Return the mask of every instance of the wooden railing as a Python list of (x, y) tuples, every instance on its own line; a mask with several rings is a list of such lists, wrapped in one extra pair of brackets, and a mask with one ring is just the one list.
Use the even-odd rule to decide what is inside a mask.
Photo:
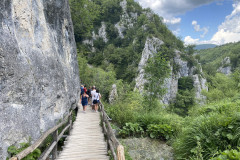
[[(100, 105), (101, 114), (103, 125), (103, 129), (105, 136), (106, 134), (108, 144), (112, 154), (114, 160), (125, 160), (124, 149), (124, 148), (115, 136), (115, 133), (114, 135), (113, 130), (110, 124), (108, 115), (106, 113), (104, 107), (104, 106), (100, 101), (99, 107)], [(116, 153), (117, 150), (117, 155)]]
[[(61, 123), (52, 128), (47, 131), (33, 144), (27, 148), (10, 159), (11, 160), (20, 160), (27, 156), (27, 155), (31, 153), (42, 144), (47, 137), (51, 134), (53, 134), (53, 140), (52, 144), (48, 146), (38, 159), (39, 160), (46, 160), (51, 153), (52, 151), (52, 159), (56, 159), (57, 155), (57, 146), (58, 142), (63, 136), (65, 132), (69, 129), (69, 134), (72, 127), (72, 110), (64, 119)], [(59, 135), (58, 133), (58, 129), (64, 125), (65, 123), (66, 125), (65, 127)]]

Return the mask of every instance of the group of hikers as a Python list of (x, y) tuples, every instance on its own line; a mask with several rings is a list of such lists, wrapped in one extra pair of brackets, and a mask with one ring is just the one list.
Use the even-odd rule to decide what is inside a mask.
[(100, 101), (101, 95), (98, 88), (97, 90), (95, 86), (91, 87), (90, 86), (88, 90), (87, 87), (83, 85), (82, 84), (80, 88), (81, 90), (80, 104), (82, 104), (83, 108), (83, 113), (86, 113), (86, 106), (87, 108), (88, 104), (91, 104), (92, 108), (92, 111), (97, 112), (98, 112), (98, 106)]

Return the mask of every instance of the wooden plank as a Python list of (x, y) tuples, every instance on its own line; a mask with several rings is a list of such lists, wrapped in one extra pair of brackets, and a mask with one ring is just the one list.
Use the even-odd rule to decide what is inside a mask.
[(87, 112), (85, 115), (79, 108), (79, 112), (76, 120), (73, 125), (73, 128), (69, 137), (68, 137), (62, 152), (60, 154), (57, 160), (81, 160), (86, 159), (91, 160), (98, 159), (109, 160), (106, 141), (105, 141), (101, 126), (99, 125), (100, 121), (100, 113), (91, 112), (90, 107), (87, 107)]

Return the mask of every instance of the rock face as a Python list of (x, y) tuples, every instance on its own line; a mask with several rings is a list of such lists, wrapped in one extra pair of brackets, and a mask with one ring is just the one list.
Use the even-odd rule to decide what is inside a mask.
[(6, 159), (7, 153), (7, 149), (10, 145), (17, 144), (21, 142), (25, 142), (30, 138), (34, 141), (44, 132), (52, 127), (66, 115), (71, 107), (75, 108), (79, 98), (79, 74), (76, 53), (75, 43), (71, 18), (69, 9), (68, 0), (53, 0), (49, 1), (27, 0), (1, 0), (0, 3), (0, 96), (0, 159)]
[(138, 15), (137, 13), (130, 12), (130, 15), (128, 14), (127, 9), (127, 2), (126, 0), (122, 0), (124, 1), (120, 2), (120, 6), (122, 7), (123, 12), (121, 16), (120, 15), (120, 20), (116, 25), (115, 23), (115, 27), (118, 31), (119, 36), (120, 38), (124, 38), (124, 34), (123, 33), (125, 30), (133, 27), (135, 22), (137, 21)]
[(128, 150), (129, 153), (132, 159), (137, 160), (174, 160), (173, 149), (164, 142), (155, 139), (145, 138), (128, 138), (126, 139), (122, 139), (121, 142), (127, 146)]
[(157, 52), (160, 48), (163, 43), (164, 42), (159, 39), (154, 37), (152, 38), (147, 38), (146, 43), (145, 41), (145, 46), (143, 50), (141, 59), (139, 63), (138, 68), (139, 73), (136, 79), (135, 78), (136, 83), (135, 88), (139, 90), (141, 92), (143, 92), (144, 87), (144, 83), (147, 81), (144, 78), (144, 68), (147, 62), (147, 60), (156, 54)]
[(109, 102), (110, 104), (114, 103), (117, 99), (118, 97), (117, 88), (116, 84), (113, 84), (112, 87), (112, 91), (110, 93), (109, 98)]
[[(173, 66), (170, 66), (171, 71), (169, 77), (165, 79), (164, 89), (165, 87), (167, 90), (167, 92), (160, 101), (164, 104), (169, 104), (170, 102), (171, 101), (175, 99), (178, 91), (178, 81), (180, 78), (189, 76), (193, 79), (196, 92), (196, 99), (202, 103), (205, 99), (205, 95), (204, 97), (201, 93), (203, 89), (208, 90), (208, 88), (206, 85), (206, 79), (204, 79), (201, 75), (195, 74), (194, 73), (195, 67), (189, 67), (187, 61), (182, 60), (180, 56), (180, 52), (176, 50), (175, 52), (175, 56), (173, 60), (173, 63), (178, 66), (179, 66), (177, 71), (173, 71)], [(160, 48), (163, 43), (164, 42), (157, 38), (152, 37), (154, 38), (147, 38), (140, 62), (138, 66), (138, 70), (139, 72), (137, 77), (135, 80), (136, 82), (135, 89), (137, 89), (142, 93), (144, 89), (144, 83), (145, 85), (146, 81), (144, 78), (144, 68), (146, 64), (148, 59), (156, 54)], [(202, 72), (201, 66), (200, 68), (200, 72)]]
[[(123, 32), (128, 29), (133, 27), (136, 22), (137, 22), (138, 14), (136, 13), (130, 12), (128, 15), (127, 8), (127, 2), (128, 1), (124, 0), (120, 2), (120, 6), (122, 7), (122, 11), (123, 11), (122, 15), (120, 15), (120, 21), (114, 25), (118, 32), (118, 36), (123, 39), (124, 37), (124, 36)], [(92, 52), (95, 52), (96, 50), (94, 47), (94, 41), (98, 39), (98, 38), (102, 38), (105, 43), (109, 42), (108, 41), (106, 29), (107, 29), (106, 26), (105, 22), (101, 22), (101, 26), (98, 30), (98, 33), (92, 32), (92, 37), (83, 41), (83, 44), (89, 45), (88, 47), (90, 48)]]
[(217, 71), (222, 73), (226, 75), (230, 75), (232, 73), (231, 71), (231, 67), (230, 63), (231, 65), (230, 57), (225, 57), (222, 62), (222, 65)]

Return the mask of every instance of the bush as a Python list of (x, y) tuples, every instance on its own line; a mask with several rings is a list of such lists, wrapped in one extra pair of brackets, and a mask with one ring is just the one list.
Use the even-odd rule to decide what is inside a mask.
[(164, 139), (167, 140), (171, 138), (169, 137), (172, 137), (174, 129), (173, 131), (172, 127), (167, 124), (151, 124), (146, 128), (148, 128), (147, 131), (149, 135), (150, 138)]
[(121, 128), (127, 123), (132, 122), (130, 123), (135, 123), (137, 118), (138, 113), (142, 108), (142, 97), (139, 93), (130, 91), (124, 95), (121, 95), (124, 97), (120, 97), (118, 102), (115, 103), (111, 105), (106, 105), (106, 110), (110, 117), (112, 117), (114, 122), (118, 124)]
[(137, 123), (126, 123), (124, 127), (119, 132), (120, 136), (124, 138), (128, 136), (132, 136), (137, 137), (143, 135), (144, 131), (142, 127)]
[(220, 73), (218, 73), (214, 76), (210, 76), (208, 77), (209, 81), (209, 91), (207, 92), (203, 92), (203, 93), (207, 98), (208, 102), (218, 101), (223, 99), (226, 98), (231, 98), (235, 96), (233, 95), (236, 95), (238, 91), (238, 85), (234, 79), (230, 77)]
[(139, 113), (139, 114), (136, 121), (142, 126), (144, 130), (147, 130), (150, 124), (151, 125), (166, 125), (170, 126), (173, 130), (173, 135), (177, 135), (177, 133), (181, 131), (183, 120), (183, 118), (175, 114), (170, 114), (165, 111), (159, 111), (153, 110), (155, 111), (144, 113)]
[[(229, 149), (226, 147), (231, 146), (234, 150), (235, 147), (240, 145), (240, 112), (234, 112), (226, 114), (214, 112), (207, 115), (203, 115), (190, 119), (186, 119), (189, 121), (184, 125), (186, 126), (178, 137), (173, 144), (177, 160), (178, 159), (182, 159), (191, 157), (195, 157), (201, 154), (204, 159), (208, 159), (212, 157), (219, 151)], [(199, 148), (201, 149), (199, 153)]]
[(240, 147), (238, 147), (238, 150), (234, 149), (228, 150), (226, 150), (220, 154), (220, 155), (216, 157), (211, 159), (212, 160), (239, 160), (240, 158)]

